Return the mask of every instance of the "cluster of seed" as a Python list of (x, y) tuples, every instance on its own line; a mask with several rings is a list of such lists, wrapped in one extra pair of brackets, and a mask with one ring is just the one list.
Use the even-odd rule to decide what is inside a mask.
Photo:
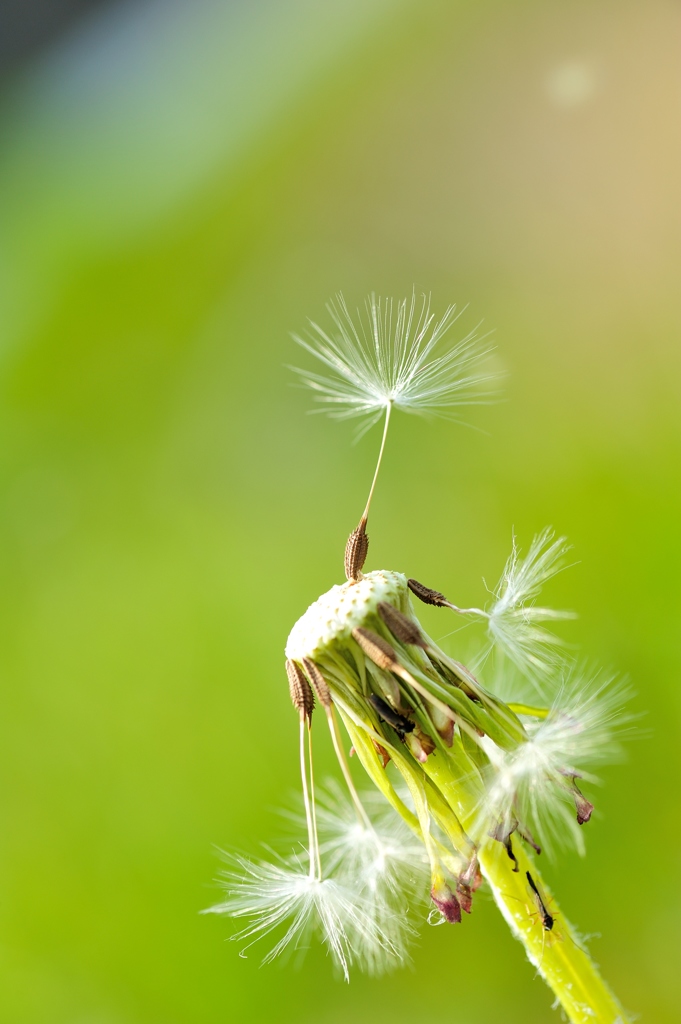
[[(500, 751), (522, 750), (529, 739), (521, 719), (502, 701), (488, 693), (464, 667), (452, 661), (425, 635), (411, 612), (410, 593), (429, 605), (454, 607), (443, 595), (398, 572), (376, 571), (364, 575), (358, 568), (356, 578), (333, 588), (311, 605), (291, 631), (286, 648), (287, 666), (292, 700), (299, 713), (309, 721), (315, 697), (328, 714), (332, 714), (334, 687), (341, 686), (333, 668), (340, 658), (345, 666), (354, 666), (364, 657), (367, 666), (364, 684), (350, 667), (346, 669), (355, 680), (353, 694), (364, 701), (365, 717), (375, 737), (373, 744), (385, 768), (397, 743), (405, 744), (415, 761), (424, 766), (439, 742), (452, 748), (456, 727), (471, 759), (483, 775), (489, 763), (483, 741), (491, 740)], [(461, 842), (456, 852), (464, 857), (464, 866), (459, 875), (455, 895), (446, 884), (438, 884), (430, 895), (446, 920), (460, 920), (460, 908), (469, 911), (477, 872), (475, 845), (460, 825)], [(503, 844), (516, 870), (518, 866), (511, 838), (515, 833), (538, 853), (542, 852), (515, 807), (487, 823), (487, 835)], [(575, 774), (566, 769), (558, 777), (559, 786), (573, 795), (579, 825), (588, 821), (593, 807), (577, 789)]]
[(334, 586), (311, 605), (293, 627), (287, 641), (285, 652), (287, 658), (299, 662), (306, 658), (315, 659), (335, 645), (349, 640), (354, 629), (361, 626), (378, 611), (378, 603), (402, 604), (407, 595), (407, 579), (402, 573), (380, 570), (362, 576), (361, 580)]
[[(385, 747), (392, 747), (391, 734), (396, 734), (398, 741), (406, 744), (417, 761), (424, 762), (435, 747), (435, 743), (415, 717), (415, 701), (405, 702), (398, 687), (386, 681), (396, 677), (418, 697), (419, 686), (386, 636), (391, 636), (403, 649), (409, 646), (422, 650), (425, 659), (432, 651), (417, 622), (408, 614), (410, 581), (400, 572), (376, 571), (333, 588), (311, 605), (292, 630), (286, 647), (287, 667), (292, 701), (300, 714), (309, 720), (315, 697), (329, 715), (333, 703), (332, 692), (335, 680), (328, 681), (321, 667), (341, 651), (353, 650), (354, 644), (379, 674), (373, 680), (373, 689), (380, 689), (377, 679), (384, 678), (388, 687), (381, 692), (369, 692), (365, 699), (374, 713), (371, 717), (377, 734), (385, 736), (385, 745), (374, 743), (384, 767), (391, 758)], [(442, 878), (434, 883), (431, 896), (446, 921), (461, 921), (461, 909), (470, 912), (473, 890), (480, 880), (472, 842), (466, 838), (465, 864), (456, 884), (456, 895)], [(460, 718), (446, 705), (430, 695), (429, 720), (451, 746), (455, 722)], [(452, 671), (450, 682), (460, 683)], [(462, 695), (465, 704), (470, 699)]]

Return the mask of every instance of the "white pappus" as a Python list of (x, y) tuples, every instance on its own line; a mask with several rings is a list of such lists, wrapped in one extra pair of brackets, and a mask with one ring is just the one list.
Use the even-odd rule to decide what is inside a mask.
[(328, 373), (322, 374), (294, 367), (302, 382), (314, 391), (321, 410), (338, 419), (361, 417), (365, 419), (360, 436), (392, 407), (411, 413), (451, 417), (453, 408), (484, 402), (490, 395), (480, 389), (494, 379), (495, 374), (482, 370), (483, 359), (494, 349), (475, 329), (438, 355), (437, 347), (459, 316), (451, 305), (438, 321), (431, 312), (429, 297), (423, 296), (419, 311), (415, 294), (396, 303), (373, 295), (367, 299), (364, 317), (359, 310), (354, 321), (341, 294), (327, 307), (335, 327), (331, 333), (311, 321), (307, 337), (294, 335), (294, 340), (327, 367)]
[(371, 909), (359, 894), (331, 878), (320, 878), (301, 863), (296, 864), (254, 861), (244, 857), (225, 855), (232, 868), (223, 872), (221, 878), (225, 891), (226, 900), (202, 912), (249, 919), (249, 924), (231, 937), (236, 941), (248, 940), (245, 949), (288, 922), (287, 930), (263, 959), (263, 963), (269, 963), (289, 948), (303, 951), (315, 935), (321, 938), (334, 962), (341, 970), (345, 979), (349, 981), (349, 969), (356, 958), (363, 964), (384, 965), (403, 958), (400, 949), (393, 945), (387, 929), (380, 929)]
[(554, 846), (572, 842), (582, 855), (585, 845), (581, 826), (590, 819), (593, 807), (580, 791), (578, 781), (583, 779), (593, 784), (599, 780), (590, 772), (593, 767), (618, 760), (622, 754), (621, 740), (633, 718), (623, 708), (631, 694), (628, 685), (608, 676), (583, 677), (576, 669), (565, 680), (544, 718), (522, 716), (529, 739), (512, 751), (503, 751), (488, 742), (484, 746), (490, 760), (485, 797), (478, 810), (477, 833), (486, 834), (492, 825), (501, 825), (512, 830), (515, 822), (526, 828), (549, 853)]
[(564, 557), (570, 548), (564, 537), (555, 538), (554, 532), (549, 526), (534, 537), (526, 556), (522, 559), (514, 535), (512, 545), (512, 550), (493, 594), (495, 599), (490, 609), (462, 608), (449, 602), (445, 603), (459, 614), (470, 615), (486, 620), (488, 634), (492, 645), (510, 660), (522, 673), (542, 689), (542, 679), (559, 668), (562, 660), (559, 649), (564, 642), (539, 623), (576, 618), (573, 612), (557, 610), (535, 604), (543, 585), (566, 567)]
[(565, 555), (570, 549), (564, 537), (555, 538), (554, 533), (549, 527), (534, 537), (526, 557), (521, 558), (514, 536), (512, 550), (495, 592), (495, 602), (489, 614), (488, 630), (491, 638), (521, 671), (544, 674), (555, 667), (558, 659), (556, 649), (561, 643), (560, 639), (542, 627), (539, 623), (574, 618), (574, 612), (556, 610), (534, 604), (544, 584), (565, 568)]

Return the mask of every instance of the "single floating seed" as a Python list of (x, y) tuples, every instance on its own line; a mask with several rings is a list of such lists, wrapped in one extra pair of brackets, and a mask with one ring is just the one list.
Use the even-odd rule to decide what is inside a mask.
[(346, 545), (344, 559), (344, 567), (346, 578), (351, 582), (355, 582), (362, 578), (362, 569), (365, 563), (368, 551), (369, 539), (366, 530), (367, 519), (363, 517), (355, 530), (351, 533)]
[(328, 685), (317, 665), (308, 658), (303, 658), (303, 665), (318, 699), (321, 705), (326, 709), (330, 708), (332, 704), (332, 699)]
[(380, 668), (386, 671), (394, 671), (400, 667), (395, 650), (387, 641), (372, 631), (362, 627), (357, 627), (351, 633), (366, 655)]
[(310, 722), (314, 706), (314, 696), (309, 683), (303, 672), (295, 662), (288, 660), (286, 662), (286, 668), (289, 684), (289, 690), (292, 702), (298, 712), (302, 712)]
[(427, 646), (417, 624), (410, 619), (392, 605), (386, 602), (379, 602), (377, 607), (380, 616), (385, 624), (396, 639), (405, 644), (411, 644), (426, 649)]
[(424, 585), (412, 578), (408, 580), (408, 587), (415, 596), (424, 603), (440, 607), (448, 607), (452, 605), (443, 594)]

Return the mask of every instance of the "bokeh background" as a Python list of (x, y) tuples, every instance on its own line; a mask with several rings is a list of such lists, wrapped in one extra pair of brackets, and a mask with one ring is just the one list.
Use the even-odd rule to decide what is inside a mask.
[[(494, 328), (500, 362), (508, 373), (504, 402), (469, 414), (474, 429), (397, 417), (372, 515), (371, 567), (404, 569), (465, 603), (480, 601), (502, 567), (514, 527), (522, 544), (547, 523), (571, 538), (579, 565), (553, 581), (550, 600), (581, 614), (564, 632), (591, 659), (631, 676), (647, 736), (629, 745), (628, 762), (605, 771), (584, 861), (567, 855), (545, 868), (567, 914), (592, 936), (591, 949), (626, 1005), (652, 1024), (678, 1021), (681, 1002), (681, 879), (680, 409), (681, 120), (680, 9), (672, 0), (516, 0), (222, 0), (46, 3), (4, 4), (0, 112), (1, 476), (0, 1019), (8, 1024), (216, 1024), (228, 1021), (393, 1024), (421, 1019), (466, 1024), (532, 1024), (555, 1019), (550, 999), (490, 902), (481, 899), (463, 928), (424, 929), (412, 968), (384, 979), (336, 980), (322, 951), (313, 949), (301, 970), (240, 958), (226, 921), (197, 914), (216, 899), (217, 846), (254, 852), (282, 830), (276, 810), (297, 788), (296, 721), (288, 702), (281, 651), (290, 626), (312, 599), (342, 577), (342, 547), (362, 505), (376, 450), (376, 430), (354, 447), (351, 427), (306, 415), (311, 403), (285, 366), (305, 358), (289, 338), (340, 289), (355, 304), (371, 290), (390, 295), (431, 290), (437, 312), (453, 301), (470, 306), (462, 321)], [(448, 633), (452, 623), (428, 618), (431, 632)]]

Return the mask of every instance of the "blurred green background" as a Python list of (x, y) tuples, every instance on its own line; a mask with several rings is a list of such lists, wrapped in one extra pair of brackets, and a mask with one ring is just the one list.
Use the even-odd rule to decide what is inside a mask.
[[(492, 0), (267, 0), (179, 3), (101, 4), (4, 78), (0, 115), (0, 291), (2, 295), (0, 620), (1, 626), (0, 1019), (8, 1024), (217, 1024), (224, 1021), (383, 1024), (424, 1019), (462, 1024), (531, 1024), (555, 1019), (550, 998), (488, 899), (461, 928), (424, 929), (411, 969), (380, 980), (336, 981), (322, 950), (312, 949), (302, 969), (239, 958), (227, 921), (197, 915), (216, 898), (217, 846), (255, 852), (282, 830), (276, 811), (297, 789), (296, 721), (288, 702), (282, 650), (290, 626), (317, 595), (342, 578), (342, 547), (363, 503), (378, 440), (376, 429), (354, 447), (351, 426), (307, 416), (311, 398), (295, 388), (285, 364), (305, 359), (289, 338), (340, 288), (354, 305), (372, 290), (394, 296), (431, 290), (436, 313), (453, 301), (471, 305), (464, 324), (492, 326), (508, 377), (504, 402), (469, 414), (478, 430), (396, 417), (372, 516), (370, 566), (405, 570), (464, 603), (480, 601), (502, 567), (514, 527), (522, 544), (547, 523), (571, 537), (579, 565), (552, 583), (550, 601), (581, 613), (564, 633), (595, 661), (631, 676), (648, 736), (630, 745), (628, 763), (605, 770), (584, 861), (567, 855), (545, 868), (567, 915), (592, 937), (591, 949), (626, 1006), (654, 1024), (679, 1021), (681, 932), (680, 693), (681, 457), (679, 272), (681, 260), (679, 11), (671, 0), (542, 0), (503, 3)], [(431, 632), (448, 632), (452, 622), (427, 618)]]

